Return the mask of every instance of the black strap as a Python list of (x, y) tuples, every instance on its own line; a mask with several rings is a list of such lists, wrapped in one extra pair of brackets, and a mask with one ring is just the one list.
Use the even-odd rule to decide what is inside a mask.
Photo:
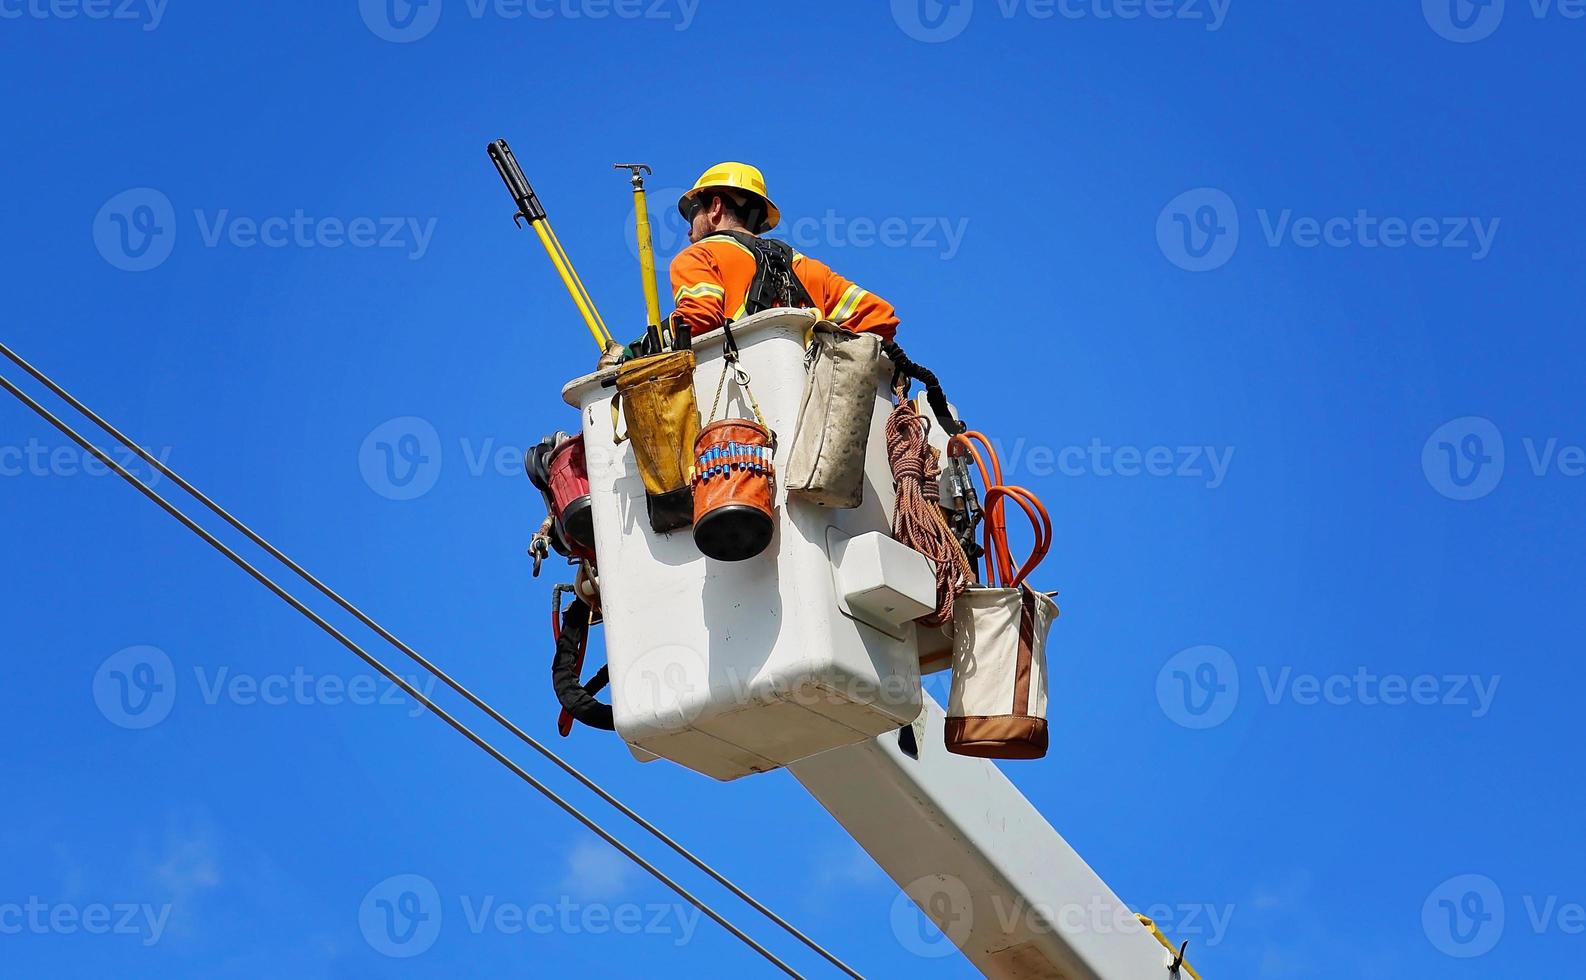
[(601, 688), (594, 682), (601, 679), (604, 669), (587, 686), (578, 677), (577, 662), (579, 650), (587, 640), (591, 609), (581, 600), (575, 599), (565, 610), (552, 669), (553, 685), (560, 703), (576, 721), (594, 728), (609, 731), (615, 731), (613, 711), (610, 705), (597, 701), (593, 693)]
[(795, 252), (787, 243), (775, 239), (763, 238), (737, 230), (724, 230), (717, 233), (732, 239), (753, 253), (756, 263), (756, 274), (746, 295), (745, 304), (745, 315), (752, 315), (767, 309), (789, 306), (797, 308), (811, 308), (817, 305), (794, 270)]
[(921, 382), (925, 387), (928, 402), (938, 421), (949, 434), (956, 435), (967, 431), (967, 425), (953, 417), (949, 403), (938, 378), (933, 372), (910, 359), (895, 341), (883, 341), (882, 350), (895, 366), (894, 388), (903, 377)]

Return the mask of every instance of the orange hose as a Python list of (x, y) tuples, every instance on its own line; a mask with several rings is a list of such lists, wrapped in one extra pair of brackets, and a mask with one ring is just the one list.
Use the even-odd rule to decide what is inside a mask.
[[(980, 431), (967, 431), (950, 439), (948, 449), (949, 455), (969, 455), (974, 461), (987, 488), (981, 504), (985, 519), (984, 538), (988, 585), (1018, 589), (1049, 553), (1053, 540), (1052, 523), (1048, 512), (1038, 497), (1026, 488), (1004, 484), (1000, 461), (990, 440)], [(1023, 564), (1015, 568), (1007, 539), (1005, 502), (1010, 499), (1017, 503), (1030, 521), (1035, 533), (1035, 542), (1030, 555)], [(984, 449), (984, 456), (976, 444)]]

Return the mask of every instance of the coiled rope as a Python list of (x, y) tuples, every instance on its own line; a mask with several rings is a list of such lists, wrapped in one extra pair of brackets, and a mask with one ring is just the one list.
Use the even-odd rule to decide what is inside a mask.
[(918, 621), (929, 626), (940, 626), (952, 621), (956, 598), (974, 582), (974, 572), (940, 508), (940, 454), (928, 441), (931, 423), (904, 394), (900, 385), (896, 406), (886, 420), (885, 429), (888, 457), (896, 488), (896, 503), (892, 527), (894, 539), (931, 559), (935, 568), (937, 583), (937, 609)]

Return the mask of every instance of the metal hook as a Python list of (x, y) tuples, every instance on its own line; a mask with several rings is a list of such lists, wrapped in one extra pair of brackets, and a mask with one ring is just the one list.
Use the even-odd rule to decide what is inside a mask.
[(615, 169), (630, 171), (632, 183), (636, 190), (643, 190), (645, 174), (653, 175), (654, 171), (650, 166), (644, 164), (618, 163), (613, 165)]
[(1187, 948), (1189, 941), (1185, 940), (1181, 945), (1178, 952), (1169, 967), (1170, 974), (1176, 977), (1179, 975), (1181, 967), (1184, 965)]

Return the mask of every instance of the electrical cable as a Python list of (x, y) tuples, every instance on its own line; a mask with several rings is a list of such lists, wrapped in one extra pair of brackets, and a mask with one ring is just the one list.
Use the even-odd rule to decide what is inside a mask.
[(450, 714), (374, 656), (369, 653), (165, 499), (1, 374), (0, 386), (106, 466), (158, 506), (387, 679), (592, 832), (789, 976), (803, 978), (798, 972), (621, 841)]
[(859, 980), (859, 973), (599, 785), (544, 744), (527, 733), (462, 684), (335, 591), (136, 442), (2, 342), (0, 351), (45, 387), (91, 421), (299, 577), (523, 742), (705, 874), (847, 975)]

